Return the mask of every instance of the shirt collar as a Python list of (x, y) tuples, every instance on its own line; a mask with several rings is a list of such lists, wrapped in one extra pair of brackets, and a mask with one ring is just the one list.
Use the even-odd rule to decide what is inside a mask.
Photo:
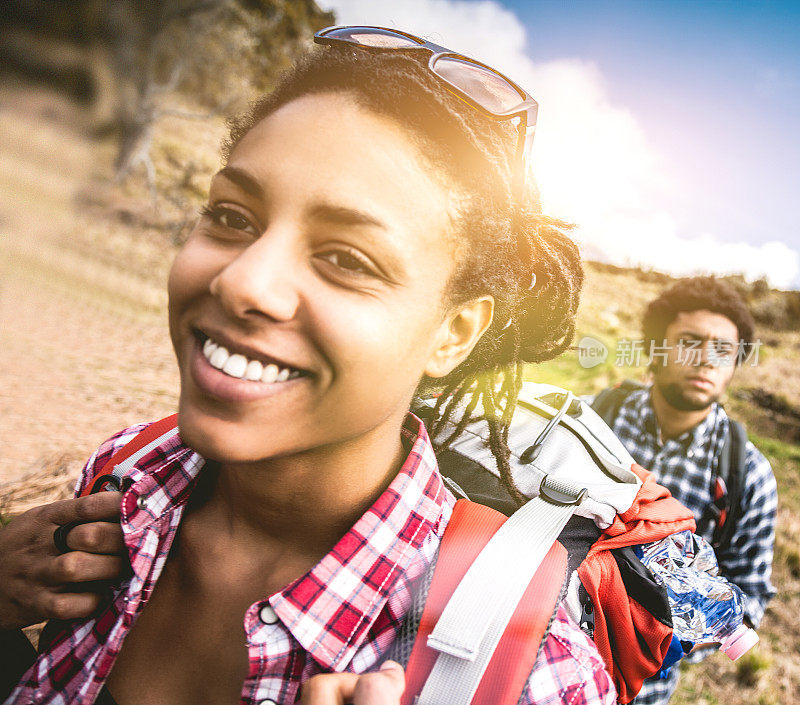
[(708, 444), (710, 438), (715, 437), (719, 425), (726, 416), (720, 404), (715, 402), (710, 411), (704, 419), (692, 429), (688, 433), (690, 434), (688, 447), (698, 449)]
[(424, 425), (412, 414), (407, 414), (402, 433), (411, 443), (411, 448), (400, 470), (389, 486), (326, 556), (307, 574), (270, 599), (273, 609), (292, 635), (316, 661), (326, 669), (340, 672), (346, 668), (383, 608), (395, 585), (414, 559), (423, 543), (439, 527), (447, 494), (438, 471), (434, 452)]
[(152, 450), (137, 463), (123, 480), (123, 496), (121, 505), (122, 525), (125, 535), (133, 535), (143, 532), (162, 520), (164, 515), (175, 510), (181, 511), (194, 487), (194, 483), (205, 462), (201, 456), (183, 444), (179, 436), (175, 435), (172, 439)]

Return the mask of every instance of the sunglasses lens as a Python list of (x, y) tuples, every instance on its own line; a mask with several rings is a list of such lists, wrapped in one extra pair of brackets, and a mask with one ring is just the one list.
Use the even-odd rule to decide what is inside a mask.
[(369, 47), (392, 49), (393, 48), (410, 48), (420, 46), (421, 42), (391, 31), (387, 30), (364, 27), (344, 27), (325, 34), (325, 37), (343, 40)]
[(525, 98), (518, 90), (505, 79), (496, 73), (476, 64), (453, 57), (443, 56), (435, 62), (433, 69), (435, 73), (468, 95), (476, 102), (491, 112), (502, 114), (518, 107), (524, 102)]

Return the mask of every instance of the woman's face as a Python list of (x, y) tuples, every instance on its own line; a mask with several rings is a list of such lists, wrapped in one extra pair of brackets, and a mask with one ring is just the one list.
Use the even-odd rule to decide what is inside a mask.
[(208, 208), (174, 262), (169, 281), (170, 330), (181, 373), (180, 417), (182, 438), (204, 456), (230, 462), (245, 462), (302, 452), (398, 428), (422, 374), (445, 374), (449, 348), (458, 342), (458, 329), (441, 302), (453, 264), (447, 193), (432, 175), (408, 134), (395, 123), (361, 108), (345, 94), (322, 94), (294, 100), (261, 122), (242, 139), (211, 184)]

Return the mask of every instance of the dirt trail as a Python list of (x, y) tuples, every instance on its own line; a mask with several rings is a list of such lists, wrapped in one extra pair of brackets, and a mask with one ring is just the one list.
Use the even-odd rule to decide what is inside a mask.
[(0, 113), (0, 391), (0, 484), (15, 481), (28, 474), (66, 464), (71, 475), (77, 475), (84, 460), (103, 439), (126, 425), (166, 415), (175, 409), (177, 380), (168, 341), (161, 282), (105, 267), (86, 253), (95, 242), (108, 240), (102, 230), (89, 232), (75, 199), (80, 190), (110, 174), (110, 155), (81, 132), (74, 109), (46, 94), (11, 88), (3, 89)]

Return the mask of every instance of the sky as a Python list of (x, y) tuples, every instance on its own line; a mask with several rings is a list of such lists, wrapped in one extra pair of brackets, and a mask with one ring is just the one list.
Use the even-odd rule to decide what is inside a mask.
[(676, 274), (741, 272), (750, 279), (767, 277), (773, 286), (800, 289), (800, 229), (795, 214), (800, 192), (800, 2), (592, 0), (318, 0), (322, 7), (335, 10), (339, 24), (374, 24), (402, 28), (482, 60), (509, 75), (537, 99), (540, 109), (531, 167), (541, 188), (544, 211), (577, 224), (575, 235), (586, 257), (624, 265), (636, 264)]

